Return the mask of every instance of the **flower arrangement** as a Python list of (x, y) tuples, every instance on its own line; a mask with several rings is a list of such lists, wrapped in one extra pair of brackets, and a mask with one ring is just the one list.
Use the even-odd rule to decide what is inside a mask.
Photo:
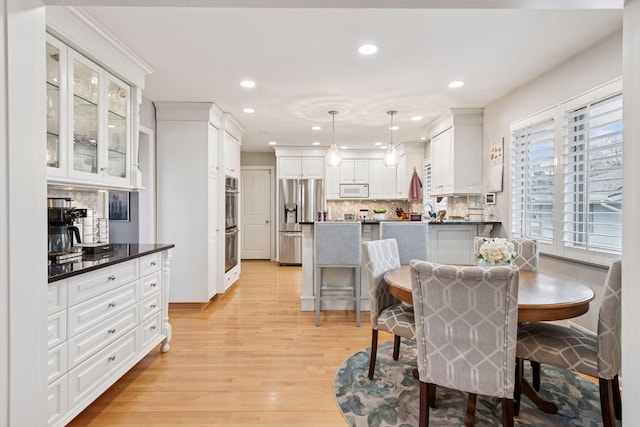
[(517, 254), (516, 255), (514, 244), (503, 238), (493, 238), (491, 239), (485, 239), (479, 250), (477, 258), (491, 265), (500, 264), (511, 264)]

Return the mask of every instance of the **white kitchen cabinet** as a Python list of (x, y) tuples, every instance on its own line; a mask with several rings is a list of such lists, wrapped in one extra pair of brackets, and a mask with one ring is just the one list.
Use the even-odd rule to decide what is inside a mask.
[(325, 174), (325, 196), (328, 200), (340, 198), (340, 167), (327, 167)]
[(365, 159), (353, 159), (355, 160), (345, 159), (340, 166), (340, 184), (358, 184), (362, 183), (366, 184), (369, 183), (369, 161)]
[(105, 188), (134, 189), (134, 163), (132, 157), (133, 120), (132, 111), (137, 115), (137, 108), (133, 109), (131, 86), (55, 38), (48, 35), (46, 48), (47, 126), (47, 161), (48, 183), (77, 184)]
[(397, 197), (397, 172), (395, 167), (389, 167), (385, 166), (383, 160), (374, 159), (368, 161), (369, 171), (369, 199), (392, 199)]
[(475, 193), (482, 188), (482, 131), (483, 116), (482, 109), (452, 109), (449, 114), (433, 128), (431, 139), (432, 173), (432, 196), (442, 196)]
[(181, 248), (181, 257), (176, 257), (172, 267), (174, 279), (182, 284), (171, 289), (171, 302), (205, 304), (216, 294), (224, 291), (226, 282), (224, 267), (225, 196), (224, 179), (228, 173), (239, 175), (239, 147), (243, 130), (233, 117), (223, 112), (213, 103), (156, 102), (157, 136), (158, 241), (171, 241)]
[[(167, 352), (171, 333), (168, 318), (168, 287), (170, 251), (164, 250), (48, 284), (49, 335), (47, 376), (48, 424), (55, 427), (65, 425), (159, 344), (163, 342), (162, 351)], [(167, 322), (163, 325), (163, 316)]]
[(278, 175), (280, 179), (324, 179), (324, 158), (311, 156), (293, 157), (287, 156), (285, 157), (278, 157)]
[(235, 138), (226, 132), (224, 134), (224, 162), (225, 174), (236, 178), (239, 176), (240, 164), (240, 150), (238, 142)]
[(407, 159), (406, 155), (401, 155), (399, 158), (399, 164), (395, 167), (396, 179), (396, 192), (395, 197), (401, 199), (406, 199), (408, 196), (408, 187), (409, 183), (406, 179), (406, 165)]

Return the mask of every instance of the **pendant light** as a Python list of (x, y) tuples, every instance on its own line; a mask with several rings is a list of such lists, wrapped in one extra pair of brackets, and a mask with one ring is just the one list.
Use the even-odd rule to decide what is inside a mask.
[(326, 160), (329, 167), (337, 167), (341, 165), (343, 159), (341, 154), (336, 145), (335, 140), (335, 115), (338, 114), (338, 111), (334, 110), (327, 112), (332, 115), (332, 144), (329, 149), (326, 155)]
[(391, 135), (390, 138), (390, 142), (387, 150), (384, 155), (383, 160), (385, 166), (390, 167), (396, 167), (399, 163), (399, 156), (393, 142), (393, 116), (398, 112), (393, 110), (387, 112), (391, 117), (391, 122), (390, 131)]

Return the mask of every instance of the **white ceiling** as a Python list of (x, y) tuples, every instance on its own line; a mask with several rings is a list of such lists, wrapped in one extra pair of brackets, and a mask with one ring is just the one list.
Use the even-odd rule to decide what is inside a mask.
[[(153, 101), (211, 101), (237, 118), (246, 129), (242, 151), (272, 151), (267, 141), (277, 141), (279, 147), (292, 146), (311, 147), (312, 141), (320, 141), (325, 148), (331, 143), (331, 118), (327, 111), (337, 108), (335, 142), (353, 148), (372, 148), (375, 141), (388, 142), (390, 135), (388, 110), (399, 110), (395, 120), (400, 129), (394, 133), (394, 143), (414, 141), (426, 135), (429, 122), (450, 107), (483, 107), (561, 63), (587, 46), (621, 28), (622, 10), (459, 9), (237, 8), (201, 7), (106, 7), (86, 6), (84, 10), (153, 67), (155, 71), (147, 77), (143, 97)], [(379, 52), (370, 58), (358, 55), (357, 46), (365, 41), (379, 45)], [(238, 83), (244, 79), (256, 80), (255, 89), (243, 89)], [(460, 79), (466, 83), (461, 89), (448, 89), (447, 82)], [(254, 107), (255, 114), (242, 113), (244, 107)], [(416, 122), (409, 120), (417, 114), (424, 120)], [(311, 131), (313, 125), (322, 125), (322, 131)]]

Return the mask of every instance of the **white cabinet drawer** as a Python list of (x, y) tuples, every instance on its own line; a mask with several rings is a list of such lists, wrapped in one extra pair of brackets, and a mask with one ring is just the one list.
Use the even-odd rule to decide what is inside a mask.
[(48, 352), (47, 365), (47, 383), (50, 383), (66, 373), (67, 369), (67, 344), (65, 343), (60, 344), (60, 345), (50, 349)]
[(138, 278), (137, 272), (138, 260), (134, 260), (118, 264), (70, 278), (68, 280), (68, 305), (71, 306), (103, 294), (111, 289), (114, 289), (126, 283), (134, 281)]
[(52, 425), (64, 415), (68, 407), (68, 387), (67, 376), (65, 375), (53, 383), (49, 384), (47, 392), (47, 411), (48, 425)]
[(114, 314), (123, 310), (136, 303), (136, 287), (137, 283), (134, 282), (113, 290), (83, 303), (72, 307), (68, 309), (68, 336), (71, 338), (95, 325), (100, 323)]
[(134, 305), (130, 308), (114, 315), (90, 329), (74, 337), (68, 341), (68, 357), (69, 367), (73, 367), (80, 363), (102, 348), (114, 341), (132, 328), (138, 325), (138, 307)]
[(51, 348), (65, 341), (67, 337), (67, 311), (59, 311), (58, 313), (52, 314), (48, 316), (47, 325), (47, 348)]
[(52, 283), (48, 285), (48, 301), (47, 299), (48, 314), (55, 313), (66, 308), (67, 304), (67, 280), (63, 280)]
[(159, 253), (154, 253), (143, 257), (139, 259), (140, 265), (140, 277), (143, 277), (149, 274), (160, 270), (161, 266), (162, 253), (158, 252)]
[(68, 372), (69, 402), (69, 406), (71, 407), (77, 404), (98, 389), (102, 392), (124, 373), (120, 371), (132, 361), (136, 356), (137, 327), (75, 368)]
[(139, 327), (140, 329), (141, 349), (144, 350), (148, 347), (153, 347), (160, 341), (159, 338), (161, 334), (161, 312), (157, 312), (155, 315), (144, 321), (143, 321)]
[(156, 292), (156, 293), (144, 299), (140, 304), (141, 308), (140, 310), (141, 316), (141, 320), (145, 319), (155, 312), (160, 310), (161, 306), (161, 292)]
[(159, 290), (161, 287), (161, 274), (162, 273), (158, 272), (143, 278), (140, 280), (141, 292), (141, 296), (144, 297), (154, 292)]

